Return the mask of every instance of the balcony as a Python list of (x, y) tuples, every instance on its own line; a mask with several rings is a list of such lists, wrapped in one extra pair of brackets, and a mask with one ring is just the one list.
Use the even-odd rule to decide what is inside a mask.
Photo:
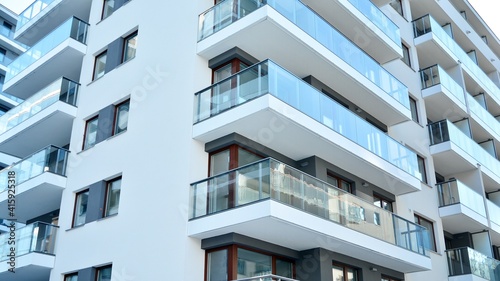
[[(363, 46), (364, 51), (381, 63), (385, 63), (402, 57), (401, 37), (399, 27), (393, 22), (375, 5), (369, 0), (303, 0), (302, 2), (318, 13), (353, 42), (359, 46)], [(339, 11), (334, 13), (330, 11)]]
[(16, 28), (15, 39), (20, 42), (30, 45), (32, 45), (53, 30), (67, 19), (74, 16), (85, 21), (89, 19), (91, 0), (80, 0), (76, 1), (68, 0), (35, 0), (30, 6), (20, 13)]
[(243, 278), (235, 280), (236, 281), (300, 281), (298, 280), (289, 278), (271, 274), (264, 274), (266, 275), (261, 275), (247, 278)]
[(76, 81), (79, 79), (81, 68), (82, 59), (86, 52), (86, 41), (88, 24), (76, 18), (70, 18), (51, 33), (46, 36), (20, 56), (15, 59), (9, 66), (9, 70), (6, 76), (3, 91), (7, 92), (15, 96), (25, 99), (29, 97), (31, 93), (35, 92), (59, 77), (64, 76)]
[[(236, 15), (233, 11), (235, 1), (224, 1), (199, 16), (199, 40), (197, 48), (199, 55), (209, 60), (236, 46), (244, 50), (259, 60), (272, 59), (300, 77), (312, 75), (340, 94), (348, 95), (349, 100), (387, 125), (391, 125), (410, 120), (408, 89), (367, 54), (309, 8), (297, 0), (279, 0), (267, 1), (266, 5), (258, 2), (247, 0), (237, 4)], [(297, 56), (300, 53), (300, 59), (289, 59)]]
[(430, 16), (427, 15), (413, 22), (415, 39), (414, 42), (419, 52), (427, 54), (424, 56), (419, 56), (420, 61), (420, 65), (432, 65), (437, 63), (443, 67), (448, 68), (459, 63), (464, 71), (466, 83), (470, 80), (487, 93), (487, 97), (493, 102), (500, 106), (500, 89), (466, 53), (442, 27)]
[[(67, 150), (53, 146), (48, 146), (40, 151), (0, 171), (0, 217), (5, 218), (9, 217), (7, 205), (8, 194), (7, 189), (7, 184), (8, 172), (15, 172), (16, 190), (16, 218), (21, 222), (47, 213), (54, 210), (59, 209), (61, 200), (62, 193), (66, 185), (66, 169), (69, 153)], [(30, 207), (36, 205), (36, 208)]]
[(433, 156), (435, 166), (440, 168), (439, 174), (450, 175), (476, 169), (480, 163), (481, 167), (481, 172), (491, 180), (500, 183), (500, 163), (496, 158), (492, 156), (478, 144), (457, 128), (454, 124), (447, 120), (437, 122), (428, 125), (431, 145), (430, 151)]
[[(77, 101), (78, 95), (79, 84), (65, 78), (60, 78), (29, 98), (0, 117), (0, 151), (21, 157), (25, 157), (42, 146), (53, 144), (59, 146), (63, 146), (69, 143), (73, 121), (76, 116), (77, 109), (75, 106)], [(57, 134), (49, 133), (57, 128)]]
[[(450, 280), (460, 280), (469, 281), (479, 280), (500, 281), (500, 261), (490, 258), (483, 254), (473, 249), (467, 247), (449, 250), (446, 251), (448, 261), (448, 265)], [(461, 276), (461, 279), (451, 279), (456, 276)], [(477, 279), (476, 277), (479, 277), (483, 279)]]
[(499, 151), (500, 147), (497, 145), (500, 141), (500, 122), (494, 117), (478, 102), (469, 94), (467, 94), (467, 100), (470, 112), (472, 127), (477, 128), (474, 132), (474, 136), (478, 139), (484, 140), (494, 138), (496, 139), (497, 151)]
[(493, 235), (498, 239), (493, 239), (497, 241), (493, 241), (497, 244), (500, 240), (500, 206), (489, 200), (488, 201), (487, 199), (486, 204), (488, 211), (490, 222), (490, 227), (495, 233), (496, 231), (496, 235)]
[(487, 219), (483, 196), (457, 180), (454, 180), (437, 184), (438, 195), (440, 204), (439, 213), (443, 223), (443, 229), (453, 234), (467, 232), (478, 232), (488, 227), (488, 221)]
[(48, 224), (41, 222), (37, 222), (20, 228), (15, 230), (15, 236), (16, 248), (14, 253), (16, 257), (16, 263), (15, 274), (8, 271), (10, 267), (7, 262), (11, 253), (10, 248), (13, 246), (7, 244), (7, 240), (11, 233), (0, 234), (0, 280), (18, 281), (33, 280), (34, 275), (39, 280), (49, 280), (51, 270), (54, 266), (55, 259), (54, 252), (54, 247), (58, 226)]
[(13, 36), (14, 38), (14, 32), (10, 29), (2, 25), (1, 27), (0, 25), (0, 41), (2, 45), (8, 47), (8, 49), (15, 50), (16, 53), (21, 53), (25, 51), (26, 50), (26, 46), (25, 45), (18, 42), (14, 41)]
[[(420, 74), (422, 87), (422, 93), (426, 106), (427, 117), (432, 120), (440, 120), (447, 117), (459, 119), (462, 119), (468, 116), (464, 92), (463, 88), (448, 75), (446, 71), (442, 69), (438, 64), (430, 67), (420, 70)], [(451, 113), (449, 110), (453, 109)]]
[[(268, 158), (192, 184), (190, 190), (188, 236), (202, 239), (234, 232), (300, 251), (318, 247), (323, 247), (339, 253), (402, 272), (412, 272), (430, 269), (431, 264), (424, 243), (427, 233), (426, 229), (403, 219), (369, 202), (336, 188), (331, 185), (277, 161)], [(283, 233), (290, 234), (283, 237)]]
[(312, 155), (317, 155), (329, 162), (392, 193), (397, 195), (420, 190), (421, 186), (416, 154), (366, 121), (318, 90), (274, 63), (268, 60), (246, 69), (195, 94), (193, 138), (206, 143), (235, 132), (250, 139), (257, 139), (264, 145), (295, 160), (303, 159)]

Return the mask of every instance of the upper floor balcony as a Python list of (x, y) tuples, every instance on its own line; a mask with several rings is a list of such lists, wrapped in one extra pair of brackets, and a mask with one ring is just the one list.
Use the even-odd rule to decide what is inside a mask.
[[(49, 146), (0, 171), (0, 217), (5, 218), (10, 218), (8, 204), (9, 194), (13, 194), (8, 189), (8, 179), (15, 180), (16, 190), (16, 206), (15, 213), (17, 221), (24, 222), (32, 218), (37, 217), (60, 208), (62, 192), (66, 185), (66, 171), (69, 153), (67, 150), (53, 146)], [(14, 178), (9, 178), (9, 172), (15, 172)]]
[(300, 251), (320, 247), (371, 263), (403, 272), (411, 272), (429, 270), (431, 265), (424, 241), (428, 241), (426, 229), (409, 221), (403, 219), (369, 202), (337, 188), (329, 184), (275, 160), (268, 158), (203, 180), (192, 184), (190, 190), (188, 236), (204, 239), (234, 232)]
[(15, 59), (10, 65), (5, 79), (3, 91), (7, 92), (15, 96), (25, 99), (35, 92), (56, 79), (63, 76), (78, 82), (81, 69), (82, 59), (86, 52), (86, 43), (88, 24), (76, 18), (72, 17), (35, 44), (23, 54)]
[[(0, 235), (0, 280), (19, 281), (33, 280), (36, 275), (36, 280), (49, 280), (51, 270), (54, 266), (55, 261), (54, 250), (55, 242), (58, 226), (48, 224), (41, 222), (37, 222), (20, 228), (16, 228), (15, 232), (15, 251), (11, 252), (12, 245), (7, 243), (10, 236), (10, 232)], [(15, 268), (15, 273), (9, 272), (10, 266), (8, 262), (11, 255), (15, 255), (16, 259)]]
[(312, 75), (332, 89), (346, 97), (365, 111), (387, 125), (391, 125), (411, 120), (408, 91), (407, 87), (386, 70), (382, 66), (315, 12), (298, 0), (274, 0), (263, 3), (249, 0), (233, 1), (225, 0), (199, 16), (199, 41), (197, 47), (198, 54), (207, 59), (211, 59), (236, 46), (259, 60), (272, 59), (300, 77)]
[[(301, 1), (334, 26), (348, 38), (353, 42), (359, 46), (372, 57), (382, 64), (392, 60), (401, 58), (403, 54), (402, 52), (401, 37), (399, 27), (374, 4), (369, 0), (303, 0)], [(298, 13), (297, 17), (301, 18), (300, 9), (296, 9)], [(289, 5), (294, 1), (289, 1), (290, 4), (282, 4)], [(307, 20), (307, 18), (302, 19)]]
[(74, 16), (88, 22), (92, 0), (36, 0), (20, 14), (18, 20), (14, 37), (18, 41), (31, 46), (32, 45), (54, 30), (68, 18)]
[(483, 196), (461, 182), (457, 180), (453, 180), (437, 184), (437, 188), (440, 206), (439, 211), (440, 216), (442, 219), (444, 230), (453, 234), (467, 232), (478, 232), (488, 227), (488, 221)]
[[(59, 146), (63, 146), (69, 143), (73, 121), (76, 116), (79, 84), (65, 78), (60, 78), (55, 81), (0, 117), (0, 151), (5, 152), (18, 157), (25, 157), (38, 149), (42, 146), (46, 146), (52, 144)], [(57, 133), (47, 133), (52, 131), (57, 127)]]
[(500, 281), (500, 261), (493, 259), (471, 248), (466, 247), (457, 249), (447, 250), (446, 253), (448, 262), (449, 276), (450, 276), (449, 280), (456, 280), (473, 281), (477, 280)]
[[(422, 96), (424, 99), (426, 106), (427, 117), (432, 120), (440, 120), (447, 117), (452, 118), (457, 118), (454, 121), (464, 118), (468, 116), (464, 90), (440, 65), (435, 65), (430, 67), (420, 70), (421, 83), (422, 87)], [(453, 109), (453, 114), (450, 114), (450, 109)]]
[(465, 73), (464, 78), (467, 84), (474, 84), (481, 88), (487, 95), (488, 99), (500, 106), (500, 89), (467, 54), (454, 40), (429, 14), (423, 17), (413, 21), (414, 33), (415, 38), (414, 41), (417, 48), (421, 53), (425, 53), (425, 56), (419, 56), (420, 65), (432, 65), (437, 63), (443, 67), (448, 68), (455, 65), (460, 64)]
[(500, 142), (500, 121), (498, 120), (489, 112), (471, 95), (467, 94), (466, 96), (471, 118), (471, 124), (474, 129), (474, 134), (478, 139), (485, 140), (495, 138), (497, 146), (497, 151), (499, 151), (500, 147), (498, 146)]
[(492, 236), (492, 242), (496, 245), (500, 244), (500, 206), (493, 202), (489, 200), (486, 200), (486, 204), (489, 216), (490, 222), (490, 227), (493, 231)]
[(389, 192), (397, 195), (420, 190), (421, 184), (416, 154), (368, 122), (307, 83), (271, 61), (267, 60), (250, 67), (195, 94), (193, 138), (206, 143), (217, 139), (232, 133), (237, 133), (250, 139), (257, 139), (261, 143), (274, 150), (293, 159), (297, 160), (316, 155), (337, 166), (384, 189)]
[(1, 27), (0, 25), (0, 41), (3, 47), (11, 50), (15, 52), (16, 53), (21, 53), (25, 51), (27, 47), (23, 44), (14, 40), (14, 32), (10, 29), (7, 27), (2, 25)]
[(477, 143), (458, 128), (453, 123), (448, 120), (443, 120), (428, 125), (430, 137), (430, 151), (433, 156), (435, 166), (440, 168), (439, 172), (445, 175), (451, 175), (470, 170), (477, 169), (480, 163), (482, 173), (491, 180), (500, 184), (500, 162)]

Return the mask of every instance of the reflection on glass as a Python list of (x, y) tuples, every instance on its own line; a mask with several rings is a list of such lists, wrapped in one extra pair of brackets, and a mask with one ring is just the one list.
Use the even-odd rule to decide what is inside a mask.
[(272, 274), (272, 257), (270, 256), (240, 248), (238, 249), (237, 279)]
[(226, 249), (223, 250), (210, 252), (207, 256), (207, 281), (227, 281), (228, 279), (227, 273), (228, 265), (228, 254)]

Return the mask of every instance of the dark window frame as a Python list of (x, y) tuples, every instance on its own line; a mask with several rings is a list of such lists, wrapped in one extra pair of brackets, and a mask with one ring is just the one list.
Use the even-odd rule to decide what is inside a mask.
[[(379, 207), (385, 210), (392, 212), (394, 211), (394, 209), (393, 205), (394, 201), (389, 199), (388, 198), (377, 193), (374, 193), (373, 195), (374, 201), (374, 205)], [(388, 210), (383, 207), (383, 202), (384, 202), (391, 206), (390, 209), (392, 210)], [(381, 201), (379, 202), (382, 204), (378, 205), (375, 205), (375, 200)]]
[[(410, 96), (409, 95), (410, 107), (411, 114), (412, 119), (414, 122), (419, 123), (419, 119), (418, 108), (417, 100)], [(412, 105), (414, 105), (414, 111), (412, 106)]]
[(96, 77), (97, 73), (96, 71), (97, 69), (97, 63), (100, 57), (101, 58), (102, 56), (106, 56), (106, 60), (107, 62), (107, 51), (108, 51), (107, 49), (103, 51), (95, 56), (94, 63), (94, 67), (93, 72), (92, 81), (94, 81), (102, 77), (106, 74), (106, 61), (104, 64), (104, 67), (102, 75), (98, 77)]
[(67, 278), (71, 278), (76, 276), (77, 278), (78, 276), (78, 272), (74, 272), (76, 273), (65, 274), (64, 277), (64, 281), (67, 281)]
[[(428, 182), (427, 174), (426, 159), (423, 157), (417, 154), (417, 162), (419, 170), (422, 176), (420, 180), (425, 183), (427, 184)], [(422, 163), (423, 171), (420, 170), (420, 163)]]
[(344, 277), (344, 281), (348, 281), (347, 270), (350, 269), (354, 271), (356, 275), (355, 277), (355, 281), (360, 281), (360, 272), (359, 268), (339, 262), (333, 261), (332, 264), (332, 266), (341, 267), (343, 270)]
[[(85, 222), (81, 224), (77, 225), (75, 225), (76, 218), (77, 214), (77, 208), (78, 198), (81, 194), (86, 193), (90, 193), (90, 189), (87, 188), (87, 189), (82, 190), (76, 193), (75, 195), (75, 199), (73, 211), (72, 226), (72, 228), (78, 227), (86, 224), (85, 223)], [(87, 203), (88, 205), (88, 202)]]
[(136, 30), (129, 35), (123, 38), (123, 43), (122, 54), (121, 63), (124, 63), (135, 58), (136, 54), (135, 52), (134, 55), (135, 56), (126, 59), (127, 50), (128, 42), (135, 37), (136, 41), (135, 51), (137, 51), (137, 44), (138, 30)]
[(113, 14), (114, 12), (114, 4), (113, 7), (113, 11), (112, 9), (111, 13), (105, 15), (106, 8), (107, 2), (112, 1), (116, 1), (114, 0), (103, 0), (103, 5), (101, 15), (101, 20), (103, 20), (107, 18)]
[(414, 214), (414, 217), (415, 223), (421, 226), (422, 226), (421, 222), (423, 221), (428, 223), (430, 224), (432, 229), (428, 229), (428, 231), (431, 235), (432, 234), (432, 243), (433, 249), (429, 249), (436, 252), (437, 251), (437, 247), (435, 234), (434, 227), (434, 222), (430, 221), (430, 220), (423, 217), (417, 214)]
[[(351, 194), (354, 194), (355, 190), (353, 187), (354, 186), (354, 182), (353, 181), (340, 176), (330, 171), (327, 171), (327, 177), (333, 178), (333, 179), (337, 180), (337, 188), (343, 191), (347, 192)], [(342, 184), (341, 186), (342, 181), (349, 184), (349, 191), (347, 191), (341, 188)]]
[[(403, 17), (404, 17), (404, 12), (402, 0), (394, 0), (390, 2), (390, 6), (399, 14)], [(393, 2), (394, 3), (397, 2), (398, 4), (399, 11), (396, 7), (395, 9)]]
[[(97, 121), (97, 127), (98, 125), (98, 115), (95, 116), (89, 119), (85, 122), (85, 126), (84, 135), (82, 146), (82, 150), (86, 150), (91, 148), (95, 146), (97, 143), (97, 135), (96, 136), (96, 144), (95, 142), (92, 146), (86, 147), (86, 142), (88, 137), (87, 132), (88, 134), (89, 123), (94, 122), (92, 121)], [(97, 134), (97, 131), (96, 133)]]
[(126, 100), (115, 105), (113, 121), (113, 126), (111, 135), (113, 136), (127, 131), (128, 129), (128, 118), (127, 121), (127, 128), (117, 133), (116, 130), (117, 129), (119, 108), (124, 105), (128, 103), (128, 111), (130, 114), (130, 99), (126, 99)]
[[(102, 217), (104, 218), (116, 215), (118, 214), (118, 210), (116, 213), (108, 215), (107, 213), (109, 208), (108, 203), (109, 189), (110, 191), (111, 184), (119, 180), (123, 182), (122, 176), (119, 176), (107, 181), (106, 182), (106, 187), (104, 199), (104, 203)], [(122, 182), (120, 185), (120, 198), (121, 196), (121, 188)]]
[[(401, 60), (409, 67), (411, 68), (412, 66), (411, 56), (410, 49), (406, 44), (402, 43), (403, 57)], [(406, 53), (406, 57), (405, 55)]]
[(112, 264), (108, 264), (110, 265), (107, 265), (95, 268), (95, 281), (99, 281), (99, 275), (100, 271), (110, 268), (111, 270), (111, 278), (112, 276)]
[(272, 270), (272, 274), (276, 274), (276, 261), (279, 260), (289, 262), (293, 265), (292, 272), (293, 278), (297, 277), (296, 276), (296, 266), (295, 261), (289, 258), (282, 256), (260, 249), (258, 249), (242, 245), (231, 244), (231, 245), (214, 248), (205, 250), (205, 267), (204, 271), (205, 275), (204, 280), (207, 281), (208, 279), (208, 256), (211, 252), (215, 252), (223, 250), (227, 250), (227, 272), (228, 280), (237, 280), (238, 264), (238, 249), (242, 249), (253, 252), (265, 255), (270, 256), (272, 260), (271, 263)]
[(382, 281), (403, 281), (403, 280), (396, 278), (391, 277), (386, 275), (382, 275), (381, 278)]

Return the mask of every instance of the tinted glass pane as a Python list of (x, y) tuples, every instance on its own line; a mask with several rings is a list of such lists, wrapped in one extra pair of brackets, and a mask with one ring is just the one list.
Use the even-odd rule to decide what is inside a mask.
[(105, 52), (100, 55), (96, 57), (94, 75), (94, 79), (97, 79), (101, 77), (105, 74), (105, 67), (106, 65), (107, 53)]
[(77, 194), (76, 203), (74, 219), (74, 226), (78, 226), (83, 224), (85, 223), (86, 215), (88, 200), (88, 195), (89, 193), (90, 192), (86, 191), (82, 193)]
[(111, 274), (112, 268), (110, 267), (104, 267), (106, 268), (102, 268), (98, 269), (97, 280), (98, 281), (110, 281), (111, 279)]
[(86, 132), (84, 145), (84, 149), (86, 149), (94, 146), (96, 142), (97, 131), (98, 125), (98, 118), (95, 118), (88, 121), (86, 127)]
[(227, 250), (222, 250), (209, 253), (207, 259), (207, 281), (228, 281), (227, 270), (228, 266), (227, 265)]
[(239, 248), (238, 251), (237, 279), (262, 275), (272, 274), (272, 260), (271, 256), (269, 256)]
[(115, 118), (116, 122), (115, 124), (114, 133), (117, 134), (126, 130), (127, 130), (128, 121), (129, 109), (129, 102), (127, 102), (120, 105), (116, 108), (116, 114)]
[(276, 275), (289, 278), (293, 278), (293, 263), (286, 261), (278, 259), (276, 259)]
[(107, 192), (106, 214), (106, 216), (112, 215), (118, 213), (119, 201), (120, 197), (121, 185), (121, 178), (116, 180), (108, 183)]
[(262, 159), (263, 158), (250, 152), (246, 150), (239, 148), (238, 149), (238, 167), (243, 166), (250, 163), (258, 161)]
[(134, 35), (133, 35), (126, 39), (125, 45), (124, 48), (123, 60), (124, 62), (129, 60), (135, 57), (137, 45), (137, 33)]

